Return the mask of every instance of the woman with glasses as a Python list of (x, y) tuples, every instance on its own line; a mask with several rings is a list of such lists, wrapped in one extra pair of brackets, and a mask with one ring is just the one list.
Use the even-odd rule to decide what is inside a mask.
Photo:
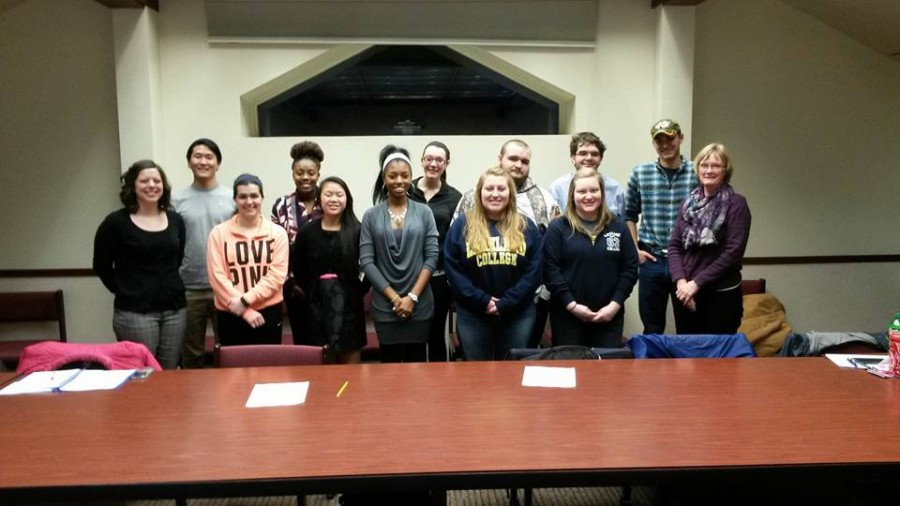
[(700, 184), (682, 204), (668, 247), (668, 259), (671, 276), (676, 285), (676, 295), (681, 304), (675, 304), (673, 308), (677, 333), (682, 334), (732, 334), (737, 332), (743, 313), (741, 286), (742, 259), (747, 245), (751, 223), (751, 215), (746, 199), (735, 192), (729, 183), (734, 170), (729, 153), (723, 145), (715, 143), (702, 148), (695, 160), (695, 170)]
[(443, 253), (444, 242), (455, 209), (462, 196), (460, 192), (445, 182), (447, 175), (446, 169), (450, 162), (449, 148), (443, 143), (438, 141), (431, 141), (425, 147), (422, 154), (421, 162), (424, 175), (413, 180), (408, 196), (411, 200), (425, 204), (430, 208), (433, 213), (438, 233), (439, 254), (436, 267), (429, 284), (434, 300), (434, 311), (428, 341), (428, 361), (448, 361), (446, 337), (446, 321), (451, 299), (450, 290), (443, 267)]

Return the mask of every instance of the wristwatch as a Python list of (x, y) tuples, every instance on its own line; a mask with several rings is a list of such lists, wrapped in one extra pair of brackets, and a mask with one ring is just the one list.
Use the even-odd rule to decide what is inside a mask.
[(415, 303), (417, 304), (419, 300), (419, 299), (417, 295), (411, 292), (409, 294), (408, 292), (408, 297)]

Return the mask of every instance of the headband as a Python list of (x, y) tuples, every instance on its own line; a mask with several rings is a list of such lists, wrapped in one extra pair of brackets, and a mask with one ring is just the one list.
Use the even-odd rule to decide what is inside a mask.
[(263, 196), (263, 186), (260, 178), (252, 174), (245, 173), (238, 176), (235, 180), (233, 185), (234, 195), (235, 197), (237, 194), (237, 186), (247, 184), (253, 184), (257, 185), (260, 191), (260, 195)]
[(397, 160), (402, 160), (406, 162), (412, 168), (412, 163), (407, 156), (400, 152), (394, 152), (386, 157), (382, 165), (382, 171), (383, 173), (390, 162)]

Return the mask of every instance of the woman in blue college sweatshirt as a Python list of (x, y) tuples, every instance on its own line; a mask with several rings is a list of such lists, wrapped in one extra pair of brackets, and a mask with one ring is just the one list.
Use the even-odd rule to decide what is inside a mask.
[(497, 166), (482, 173), (475, 190), (475, 205), (453, 222), (445, 240), (444, 265), (457, 304), (459, 337), (466, 360), (503, 360), (509, 349), (526, 347), (535, 316), (534, 293), (541, 281), (542, 270), (541, 237), (535, 224), (517, 211), (514, 195), (515, 183), (507, 172)]

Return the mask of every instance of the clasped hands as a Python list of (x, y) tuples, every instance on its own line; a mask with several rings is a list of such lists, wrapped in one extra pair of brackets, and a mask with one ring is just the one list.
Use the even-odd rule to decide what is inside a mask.
[(251, 308), (245, 306), (242, 300), (242, 296), (236, 296), (229, 299), (228, 310), (229, 312), (244, 319), (252, 328), (260, 328), (265, 322), (263, 316), (257, 311)]
[(676, 296), (687, 309), (691, 311), (696, 311), (696, 304), (694, 297), (700, 288), (693, 280), (689, 281), (682, 278), (676, 282)]
[(500, 314), (496, 303), (500, 300), (496, 297), (492, 296), (485, 310), (485, 314), (493, 316), (499, 316)]
[(411, 298), (407, 295), (402, 297), (397, 296), (394, 300), (392, 309), (395, 315), (404, 320), (412, 314), (415, 305)]
[(588, 307), (582, 304), (579, 304), (573, 301), (565, 308), (576, 317), (582, 321), (589, 323), (601, 323), (611, 321), (617, 314), (622, 307), (619, 303), (612, 301), (597, 311), (593, 311)]

